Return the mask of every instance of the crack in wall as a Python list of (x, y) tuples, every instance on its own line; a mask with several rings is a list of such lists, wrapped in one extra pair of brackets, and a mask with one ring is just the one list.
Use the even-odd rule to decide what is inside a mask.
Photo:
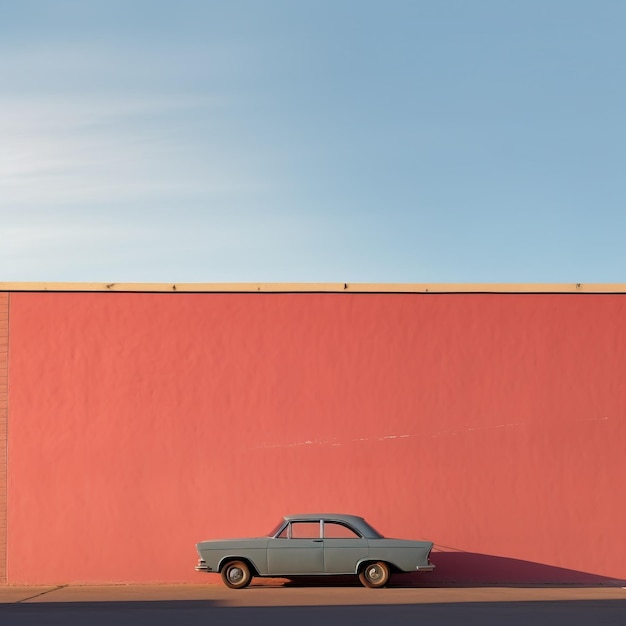
[[(337, 447), (345, 444), (376, 441), (385, 441), (421, 437), (426, 437), (435, 438), (449, 436), (456, 436), (460, 434), (481, 431), (509, 428), (516, 428), (528, 425), (528, 422), (512, 422), (502, 424), (483, 426), (471, 426), (466, 428), (453, 430), (445, 430), (429, 433), (397, 434), (393, 434), (378, 436), (354, 438), (348, 439), (341, 441), (335, 438), (306, 440), (297, 442), (265, 444), (257, 446), (253, 449), (269, 449), (288, 448), (304, 446), (330, 446)], [(586, 418), (574, 420), (576, 422), (596, 422), (609, 420), (609, 416), (599, 418)]]

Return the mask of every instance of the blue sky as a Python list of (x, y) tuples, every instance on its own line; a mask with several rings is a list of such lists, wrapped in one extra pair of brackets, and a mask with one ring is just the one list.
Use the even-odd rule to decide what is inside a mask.
[(626, 75), (626, 3), (619, 0), (263, 0), (0, 0), (0, 281), (177, 282), (626, 282)]

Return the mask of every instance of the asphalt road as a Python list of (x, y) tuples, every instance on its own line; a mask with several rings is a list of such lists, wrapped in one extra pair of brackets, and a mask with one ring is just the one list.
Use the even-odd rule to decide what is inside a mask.
[(396, 588), (373, 590), (357, 587), (337, 587), (262, 585), (238, 591), (229, 590), (217, 585), (182, 585), (178, 586), (122, 586), (42, 588), (0, 587), (0, 625), (126, 626), (133, 624), (186, 626), (191, 624), (277, 626), (327, 626), (333, 624), (377, 625), (402, 624), (507, 626), (604, 625), (626, 626), (626, 589), (619, 587), (450, 587)]

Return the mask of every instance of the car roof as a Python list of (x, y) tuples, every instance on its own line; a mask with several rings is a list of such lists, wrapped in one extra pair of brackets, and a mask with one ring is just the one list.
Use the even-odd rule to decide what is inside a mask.
[(379, 538), (383, 536), (364, 520), (364, 518), (356, 515), (336, 513), (299, 513), (284, 516), (285, 521), (295, 521), (318, 520), (341, 522), (345, 523), (351, 526), (363, 536), (369, 538)]
[(365, 519), (362, 517), (350, 514), (330, 513), (300, 513), (283, 516), (285, 519), (290, 521), (295, 520), (299, 520), (320, 519), (338, 521), (352, 522)]

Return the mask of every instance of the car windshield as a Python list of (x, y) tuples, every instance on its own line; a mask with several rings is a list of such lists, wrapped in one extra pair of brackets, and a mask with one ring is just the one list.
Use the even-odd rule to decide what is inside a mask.
[(284, 525), (286, 520), (282, 519), (273, 529), (270, 533), (267, 534), (268, 537), (275, 537), (276, 535), (279, 531)]

